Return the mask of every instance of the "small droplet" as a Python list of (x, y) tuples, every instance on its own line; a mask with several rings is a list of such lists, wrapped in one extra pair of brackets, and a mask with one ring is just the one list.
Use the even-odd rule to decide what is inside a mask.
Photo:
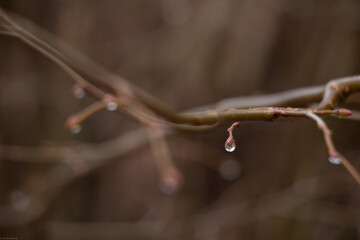
[(180, 190), (183, 185), (184, 181), (184, 179), (182, 175), (177, 169), (173, 168), (170, 168), (166, 170), (162, 178), (159, 182), (159, 184), (158, 186), (160, 191), (168, 195), (172, 195), (176, 193)]
[(331, 155), (328, 159), (330, 163), (337, 165), (339, 165), (341, 163), (341, 159), (337, 157), (331, 157)]
[[(176, 187), (172, 187), (168, 185), (163, 181), (159, 181), (159, 183), (158, 187), (161, 192), (167, 195), (171, 195), (175, 194), (178, 190)], [(176, 183), (174, 182), (173, 184), (175, 185)]]
[(110, 101), (106, 103), (108, 111), (109, 110), (110, 111), (114, 111), (118, 108), (118, 104), (117, 103), (113, 101)]
[(72, 134), (76, 134), (80, 133), (81, 129), (82, 129), (80, 125), (76, 124), (77, 125), (73, 125), (71, 128), (71, 132)]
[(233, 152), (235, 150), (236, 146), (234, 138), (231, 135), (226, 141), (225, 143), (225, 147), (226, 151), (231, 152)]
[(78, 85), (75, 85), (72, 90), (72, 91), (74, 95), (77, 99), (80, 99), (84, 98), (85, 94), (85, 92), (84, 88)]

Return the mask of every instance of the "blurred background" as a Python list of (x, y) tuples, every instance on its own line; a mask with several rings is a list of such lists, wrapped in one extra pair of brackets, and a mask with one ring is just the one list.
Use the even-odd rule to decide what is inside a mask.
[[(202, 239), (210, 240), (261, 239), (360, 239), (360, 189), (343, 167), (330, 164), (327, 160), (327, 152), (321, 133), (313, 122), (304, 120), (273, 123), (245, 123), (235, 130), (236, 150), (228, 154), (224, 148), (228, 125), (203, 133), (175, 133), (167, 137), (174, 162), (185, 176), (184, 187), (174, 195), (159, 185), (159, 177), (150, 148), (137, 123), (119, 113), (101, 111), (87, 120), (79, 134), (73, 135), (64, 129), (66, 118), (94, 101), (89, 95), (78, 101), (71, 93), (73, 82), (69, 77), (42, 56), (17, 40), (0, 36), (0, 238), (27, 239)], [(332, 79), (359, 73), (360, 64), (360, 1), (354, 0), (135, 0), (31, 0), (0, 0), (0, 6), (27, 18), (84, 53), (109, 70), (125, 77), (138, 86), (180, 111), (214, 103), (229, 97), (272, 93), (294, 88), (324, 84)], [(327, 118), (327, 122), (332, 131), (337, 148), (360, 170), (360, 122)], [(360, 109), (360, 95), (356, 94), (341, 106)], [(79, 151), (101, 166), (87, 172), (87, 165), (78, 154)], [(119, 152), (112, 154), (106, 149), (113, 149), (119, 147)], [(90, 150), (101, 148), (100, 154)]]

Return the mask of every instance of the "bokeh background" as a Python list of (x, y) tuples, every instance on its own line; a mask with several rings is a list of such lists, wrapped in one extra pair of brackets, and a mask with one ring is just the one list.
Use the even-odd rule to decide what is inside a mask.
[[(235, 132), (237, 150), (228, 154), (224, 149), (228, 124), (206, 133), (175, 133), (168, 136), (171, 153), (176, 164), (185, 176), (185, 184), (178, 193), (170, 195), (159, 186), (159, 177), (150, 148), (146, 142), (109, 157), (105, 148), (102, 155), (91, 155), (94, 162), (101, 161), (102, 166), (83, 174), (84, 164), (72, 150), (72, 146), (85, 145), (90, 149), (109, 143), (113, 149), (119, 139), (129, 135), (129, 141), (119, 141), (123, 149), (140, 130), (137, 123), (118, 113), (101, 111), (86, 121), (80, 134), (72, 135), (64, 129), (65, 118), (95, 101), (90, 95), (79, 101), (73, 97), (71, 91), (73, 83), (69, 77), (42, 56), (17, 40), (0, 36), (0, 238), (11, 237), (18, 239), (220, 239), (360, 239), (360, 188), (343, 168), (329, 163), (321, 133), (313, 122), (302, 120), (290, 122), (264, 123), (258, 122), (242, 124)], [(133, 83), (180, 111), (214, 103), (229, 97), (272, 93), (294, 88), (324, 84), (332, 79), (360, 73), (360, 2), (356, 0), (123, 0), (0, 0), (0, 6), (27, 18), (84, 53), (108, 69), (127, 78)], [(360, 122), (330, 118), (326, 120), (333, 131), (335, 145), (360, 170)], [(360, 109), (360, 97), (358, 93), (342, 106)]]

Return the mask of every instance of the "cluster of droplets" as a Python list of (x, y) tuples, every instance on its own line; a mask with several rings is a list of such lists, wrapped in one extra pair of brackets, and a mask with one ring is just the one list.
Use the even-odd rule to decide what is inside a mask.
[[(76, 119), (75, 117), (71, 117), (67, 120), (66, 125), (66, 126), (68, 129), (72, 134), (76, 134), (80, 133), (81, 129), (82, 129), (80, 124), (78, 124)], [(75, 84), (72, 88), (72, 93), (75, 97), (77, 99), (83, 99), (85, 96), (85, 90), (83, 86), (79, 84)]]
[[(67, 120), (66, 125), (67, 129), (73, 134), (79, 134), (82, 128), (75, 117), (71, 117)], [(106, 94), (102, 100), (106, 103), (106, 109), (110, 111), (114, 111), (118, 109), (118, 105), (115, 99), (115, 97), (109, 94)], [(72, 88), (72, 92), (76, 99), (81, 99), (85, 97), (85, 91), (84, 87), (79, 84), (75, 84)]]
[[(236, 149), (236, 145), (235, 140), (232, 134), (232, 129), (230, 128), (228, 129), (229, 133), (229, 136), (225, 142), (224, 147), (225, 145), (225, 150), (228, 152), (232, 152)], [(330, 154), (329, 158), (328, 159), (330, 163), (336, 165), (340, 165), (341, 163), (341, 158), (340, 158), (338, 153), (335, 152), (335, 153)], [(345, 111), (344, 109), (343, 111)]]

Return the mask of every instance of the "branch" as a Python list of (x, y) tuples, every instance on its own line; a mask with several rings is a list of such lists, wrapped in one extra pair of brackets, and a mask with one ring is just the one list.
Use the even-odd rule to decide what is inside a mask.
[[(0, 17), (13, 26), (13, 28), (7, 27), (8, 31), (15, 31), (19, 39), (40, 52), (52, 60), (65, 70), (77, 82), (85, 80), (89, 84), (97, 84), (111, 91), (116, 95), (120, 95), (127, 91), (133, 94), (146, 106), (151, 109), (154, 113), (171, 122), (177, 124), (206, 125), (217, 123), (213, 120), (203, 119), (207, 114), (203, 112), (199, 113), (186, 114), (177, 112), (135, 86), (131, 84), (122, 77), (109, 72), (75, 50), (70, 48), (42, 30), (20, 17), (11, 15), (17, 20), (32, 29), (38, 35), (35, 36), (21, 27), (9, 18), (4, 11), (0, 11)], [(323, 86), (318, 86), (288, 91), (281, 93), (273, 94), (265, 96), (230, 99), (222, 101), (215, 105), (215, 109), (222, 109), (233, 108), (275, 106), (294, 106), (298, 105), (305, 106), (309, 103), (319, 101), (324, 93), (323, 100), (318, 109), (327, 109), (329, 104), (334, 104), (341, 99), (338, 99), (339, 94), (344, 97), (360, 90), (360, 76), (343, 78), (333, 81), (325, 87), (325, 92)], [(234, 115), (235, 118), (225, 117), (225, 119), (234, 121), (241, 120), (253, 120), (247, 113)], [(69, 58), (45, 42), (47, 41), (51, 42), (56, 46), (65, 51)], [(339, 86), (338, 91), (334, 92), (334, 86)], [(97, 96), (100, 100), (104, 93)], [(41, 41), (40, 37), (47, 38)], [(71, 72), (66, 68), (72, 68)]]
[[(344, 159), (341, 155), (338, 156), (332, 143), (329, 130), (326, 125), (318, 115), (333, 115), (341, 117), (349, 116), (351, 111), (344, 109), (333, 109), (335, 104), (346, 99), (350, 94), (360, 91), (360, 76), (348, 77), (331, 81), (324, 88), (320, 86), (295, 90), (252, 99), (255, 106), (261, 106), (260, 101), (267, 101), (261, 107), (244, 109), (223, 109), (229, 108), (233, 105), (239, 108), (238, 99), (219, 103), (216, 110), (191, 113), (180, 113), (172, 109), (160, 101), (131, 84), (123, 78), (107, 71), (78, 52), (72, 50), (34, 25), (30, 24), (38, 34), (33, 34), (27, 31), (13, 20), (0, 8), (0, 18), (5, 23), (1, 26), (7, 31), (2, 33), (10, 36), (14, 36), (52, 61), (69, 75), (76, 83), (102, 101), (84, 110), (74, 118), (70, 118), (68, 125), (72, 130), (75, 125), (75, 133), (78, 129), (79, 123), (92, 114), (106, 106), (103, 99), (110, 95), (115, 95), (111, 103), (117, 102), (118, 109), (143, 125), (147, 132), (155, 155), (163, 159), (158, 164), (161, 173), (164, 173), (163, 168), (171, 169), (171, 163), (163, 132), (157, 123), (164, 123), (171, 127), (182, 127), (196, 129), (200, 126), (210, 128), (224, 122), (231, 121), (272, 121), (280, 119), (309, 118), (315, 120), (324, 133), (325, 140), (331, 157)], [(318, 101), (323, 94), (322, 101), (318, 106), (312, 109), (307, 108), (273, 107), (274, 106), (306, 105), (314, 101)], [(344, 160), (343, 164), (359, 183), (357, 173), (353, 167)], [(29, 25), (29, 22), (19, 17), (14, 17), (19, 21)], [(66, 55), (60, 52), (57, 48), (65, 50)], [(55, 47), (51, 46), (48, 42), (53, 42)], [(43, 41), (39, 36), (46, 37)], [(265, 107), (268, 103), (271, 107)]]
[(323, 132), (325, 143), (328, 149), (329, 157), (329, 161), (334, 164), (342, 164), (346, 169), (353, 177), (356, 181), (359, 186), (360, 184), (360, 175), (359, 173), (348, 160), (337, 151), (333, 143), (331, 136), (331, 132), (327, 125), (326, 124), (320, 117), (313, 113), (313, 112), (310, 111), (306, 113), (308, 117), (316, 122), (320, 130)]
[(272, 94), (261, 95), (238, 97), (230, 98), (219, 101), (215, 106), (215, 109), (244, 108), (253, 107), (286, 107), (290, 106), (295, 107), (305, 107), (312, 103), (320, 101), (322, 98), (324, 90), (324, 86), (314, 86), (310, 87), (300, 88)]
[(6, 24), (3, 25), (4, 28), (25, 43), (52, 61), (68, 74), (77, 84), (74, 86), (73, 91), (76, 97), (82, 97), (83, 93), (78, 91), (80, 85), (80, 89), (86, 89), (97, 98), (102, 100), (86, 108), (81, 112), (70, 117), (66, 122), (66, 126), (72, 133), (78, 133), (81, 129), (81, 123), (87, 118), (99, 110), (106, 108), (111, 111), (118, 109), (129, 116), (141, 123), (145, 128), (151, 144), (153, 152), (156, 157), (156, 162), (162, 179), (165, 186), (169, 188), (169, 192), (174, 192), (181, 186), (182, 180), (182, 176), (172, 162), (164, 135), (163, 130), (157, 127), (158, 118), (153, 112), (140, 102), (134, 94), (126, 81), (121, 81), (114, 84), (111, 81), (110, 89), (112, 89), (116, 96), (113, 96), (88, 81), (89, 78), (81, 75), (81, 69), (69, 61), (64, 55), (48, 44), (24, 29), (16, 23), (0, 8), (0, 16)]
[(330, 82), (326, 84), (322, 100), (321, 102), (317, 108), (320, 109), (329, 109), (334, 108), (334, 105), (338, 102), (345, 100), (348, 96), (356, 92), (360, 92), (360, 75), (355, 76), (347, 77), (346, 77), (330, 81)]

